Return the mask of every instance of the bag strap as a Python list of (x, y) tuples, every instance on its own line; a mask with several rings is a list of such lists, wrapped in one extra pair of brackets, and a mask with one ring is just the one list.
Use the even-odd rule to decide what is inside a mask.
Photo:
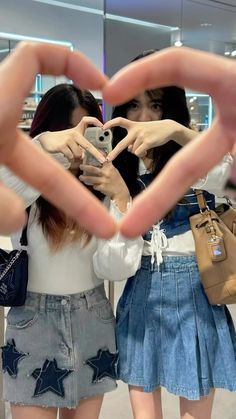
[(195, 196), (196, 194), (198, 204), (200, 211), (201, 212), (205, 212), (203, 211), (209, 210), (209, 208), (205, 199), (203, 191), (201, 190), (196, 189), (195, 191), (194, 189)]
[[(28, 246), (27, 230), (28, 224), (28, 219), (27, 217), (27, 222), (25, 226), (22, 231), (21, 237), (20, 238), (20, 242), (21, 246)], [(27, 216), (29, 217), (30, 209), (32, 207), (27, 207), (26, 212), (27, 212)]]

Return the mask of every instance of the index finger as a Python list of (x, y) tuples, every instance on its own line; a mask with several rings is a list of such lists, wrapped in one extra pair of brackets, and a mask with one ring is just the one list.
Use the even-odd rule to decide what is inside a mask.
[(79, 136), (77, 143), (85, 150), (94, 156), (101, 164), (105, 163), (106, 159), (106, 157), (91, 143), (84, 137)]
[(107, 155), (106, 160), (107, 162), (111, 162), (124, 150), (131, 144), (135, 141), (134, 140), (133, 135), (129, 134), (124, 138), (124, 139), (120, 141), (112, 151)]
[(104, 124), (104, 129), (110, 129), (117, 126), (121, 127), (128, 130), (133, 123), (134, 122), (127, 119), (120, 117), (116, 117), (118, 118), (114, 118), (108, 121)]
[(97, 127), (103, 128), (103, 126), (102, 122), (97, 119), (98, 118), (87, 116), (86, 116), (82, 118), (82, 119), (75, 129), (79, 131), (80, 135), (76, 138), (76, 142), (85, 150), (91, 154), (102, 164), (106, 161), (106, 159), (102, 153), (85, 137), (85, 132), (88, 125), (93, 125)]

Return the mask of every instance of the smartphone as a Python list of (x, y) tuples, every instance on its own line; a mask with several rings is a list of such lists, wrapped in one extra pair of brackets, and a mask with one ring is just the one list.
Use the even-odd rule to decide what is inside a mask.
[[(107, 155), (112, 149), (112, 132), (110, 129), (104, 130), (102, 128), (96, 127), (90, 127), (85, 130), (84, 137), (99, 150), (102, 154)], [(99, 167), (101, 165), (100, 163), (93, 155), (86, 151), (85, 156), (83, 160), (83, 164), (95, 166)]]

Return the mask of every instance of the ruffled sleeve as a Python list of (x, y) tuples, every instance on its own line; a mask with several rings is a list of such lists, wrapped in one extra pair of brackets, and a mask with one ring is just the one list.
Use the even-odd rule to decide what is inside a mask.
[[(97, 276), (100, 278), (111, 281), (121, 281), (133, 276), (137, 271), (139, 269), (143, 250), (143, 238), (140, 236), (137, 238), (131, 240), (124, 237), (118, 232), (112, 239), (108, 240), (97, 239), (97, 249), (93, 257), (94, 270)], [(116, 220), (120, 220), (125, 215), (121, 213), (113, 201), (110, 201), (109, 207), (109, 211)], [(129, 207), (132, 204), (128, 204)]]
[(192, 187), (194, 189), (202, 189), (219, 197), (224, 197), (224, 186), (229, 176), (229, 175), (233, 161), (233, 157), (228, 153), (219, 164), (209, 171), (207, 175), (203, 178), (198, 180)]

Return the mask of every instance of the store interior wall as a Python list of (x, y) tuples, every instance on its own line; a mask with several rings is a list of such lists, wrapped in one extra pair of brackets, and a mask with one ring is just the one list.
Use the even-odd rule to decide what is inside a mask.
[[(150, 49), (161, 49), (170, 46), (171, 38), (171, 31), (164, 31), (159, 29), (130, 24), (125, 22), (118, 22), (106, 19), (105, 22), (105, 30), (104, 32), (105, 36), (104, 40), (105, 44), (105, 68), (106, 74), (110, 77), (116, 73), (120, 69), (131, 61), (135, 57), (145, 50)], [(105, 104), (105, 111), (106, 119), (110, 119), (112, 110), (111, 106)]]
[(71, 9), (35, 2), (31, 0), (0, 0), (0, 31), (4, 32), (53, 40), (71, 42), (74, 48), (79, 50), (87, 55), (95, 64), (99, 69), (103, 70), (103, 15), (91, 14)]

